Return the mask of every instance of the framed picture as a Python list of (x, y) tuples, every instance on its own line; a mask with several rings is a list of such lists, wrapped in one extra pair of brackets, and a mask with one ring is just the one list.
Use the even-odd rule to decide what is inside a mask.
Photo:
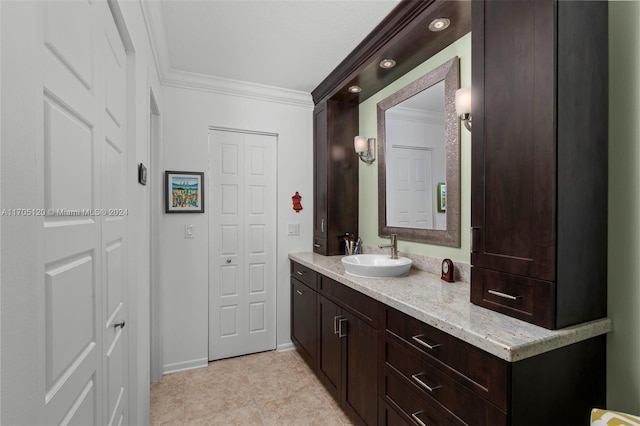
[(439, 182), (437, 186), (437, 212), (446, 212), (446, 183)]
[(204, 172), (191, 172), (165, 171), (165, 213), (204, 213)]

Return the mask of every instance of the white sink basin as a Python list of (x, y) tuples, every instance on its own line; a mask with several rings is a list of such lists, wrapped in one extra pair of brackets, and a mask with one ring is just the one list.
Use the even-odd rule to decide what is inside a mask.
[(361, 255), (344, 256), (341, 260), (346, 272), (351, 275), (362, 277), (400, 277), (407, 274), (412, 264), (412, 260), (405, 257), (400, 257), (397, 259), (391, 259), (389, 254), (359, 254)]

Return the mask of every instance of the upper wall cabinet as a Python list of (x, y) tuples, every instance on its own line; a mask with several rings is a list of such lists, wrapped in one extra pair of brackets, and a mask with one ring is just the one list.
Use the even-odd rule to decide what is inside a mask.
[(472, 74), (473, 96), (472, 163), (472, 247), (471, 302), (549, 328), (560, 328), (606, 316), (607, 248), (608, 39), (607, 2), (535, 0), (474, 2), (472, 6)]
[(343, 254), (342, 237), (347, 233), (358, 235), (358, 158), (353, 151), (353, 137), (358, 134), (358, 104), (329, 100), (316, 105), (314, 112), (314, 231), (313, 252), (325, 255), (334, 255)]

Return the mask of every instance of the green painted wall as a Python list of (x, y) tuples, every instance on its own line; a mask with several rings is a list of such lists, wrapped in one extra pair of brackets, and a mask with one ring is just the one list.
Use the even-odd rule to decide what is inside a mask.
[[(471, 87), (471, 35), (470, 33), (440, 52), (364, 102), (360, 104), (359, 115), (359, 134), (368, 137), (377, 137), (377, 117), (376, 106), (378, 102), (437, 67), (456, 56), (460, 57), (460, 77), (461, 87)], [(401, 241), (397, 242), (399, 250), (412, 253), (444, 258), (448, 257), (456, 261), (470, 262), (470, 176), (471, 134), (462, 125), (461, 133), (461, 248), (454, 248)], [(373, 245), (388, 243), (388, 239), (378, 238), (378, 160), (370, 165), (360, 162), (359, 175), (360, 182), (359, 199), (359, 232), (364, 244)]]
[(609, 187), (608, 268), (608, 312), (614, 323), (614, 331), (608, 335), (608, 361), (607, 374), (608, 408), (640, 415), (640, 145), (640, 1), (610, 1), (609, 6), (609, 62), (610, 66), (609, 103)]

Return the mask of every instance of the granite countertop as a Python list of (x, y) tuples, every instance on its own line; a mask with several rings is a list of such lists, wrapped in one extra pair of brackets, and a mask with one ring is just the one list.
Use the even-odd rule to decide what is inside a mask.
[(470, 301), (470, 293), (469, 282), (446, 283), (437, 275), (412, 268), (407, 276), (396, 278), (362, 278), (346, 274), (341, 262), (341, 256), (325, 256), (308, 253), (289, 253), (289, 258), (353, 289), (507, 361), (514, 362), (600, 335), (608, 333), (612, 330), (612, 322), (609, 317), (558, 330), (550, 330), (474, 305)]

